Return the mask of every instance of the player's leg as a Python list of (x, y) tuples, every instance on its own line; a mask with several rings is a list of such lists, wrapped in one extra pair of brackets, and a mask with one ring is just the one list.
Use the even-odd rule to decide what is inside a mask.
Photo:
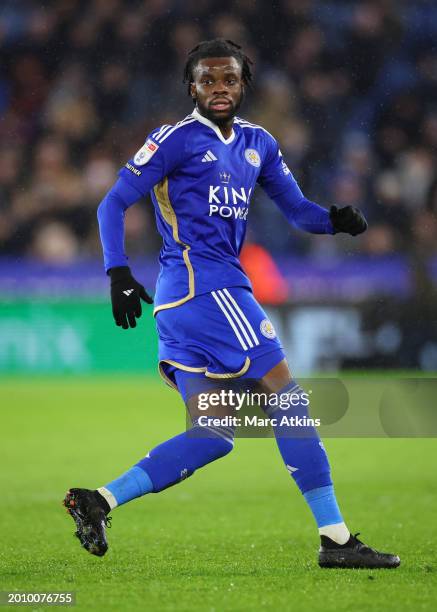
[[(281, 399), (276, 402), (271, 401), (273, 408), (267, 406), (263, 408), (270, 418), (275, 419), (278, 425), (273, 427), (278, 447), (287, 469), (295, 481), (305, 498), (313, 514), (318, 526), (320, 535), (326, 535), (339, 544), (343, 544), (348, 541), (350, 534), (342, 518), (335, 496), (332, 483), (328, 458), (315, 428), (287, 426), (285, 420), (291, 416), (301, 417), (308, 416), (308, 410), (304, 398), (298, 400), (302, 391), (292, 377), (286, 361), (284, 359), (262, 378), (259, 385), (261, 391), (270, 395), (276, 394)], [(287, 407), (287, 398), (290, 394), (294, 396), (290, 399)]]
[[(155, 447), (145, 457), (119, 477), (96, 490), (72, 489), (68, 492), (64, 502), (76, 523), (78, 536), (83, 546), (94, 554), (105, 554), (107, 547), (105, 530), (108, 512), (112, 509), (142, 495), (163, 490), (183, 480), (199, 468), (228, 454), (233, 449), (233, 429), (224, 427), (199, 428), (194, 419), (192, 428)], [(205, 371), (210, 364), (220, 370), (222, 355), (231, 352), (230, 361), (226, 363), (225, 371), (239, 370), (242, 362), (247, 361), (247, 355), (241, 355), (241, 346), (231, 326), (211, 294), (198, 296), (174, 309), (165, 309), (158, 312), (156, 318), (159, 343), (159, 360), (162, 365), (161, 372), (166, 381), (180, 390), (185, 388), (184, 378), (195, 370), (199, 379), (205, 379)], [(240, 349), (235, 353), (234, 344)], [(183, 398), (188, 399), (184, 391)]]
[(287, 362), (283, 360), (263, 376), (259, 384), (261, 391), (271, 396), (276, 395), (278, 401), (271, 401), (263, 408), (275, 424), (273, 428), (280, 453), (289, 472), (301, 491), (315, 518), (321, 538), (321, 547), (319, 553), (319, 564), (323, 567), (349, 567), (386, 568), (397, 567), (400, 562), (397, 556), (378, 552), (366, 546), (350, 533), (343, 519), (337, 502), (331, 477), (330, 468), (326, 452), (315, 427), (306, 425), (306, 421), (310, 416), (308, 411), (309, 397), (292, 378)]
[[(107, 550), (106, 530), (109, 512), (116, 507), (149, 493), (157, 493), (178, 483), (192, 475), (196, 470), (226, 455), (234, 448), (234, 431), (232, 427), (211, 425), (207, 427), (197, 426), (198, 408), (198, 397), (185, 398), (188, 411), (192, 418), (192, 427), (155, 447), (140, 461), (120, 476), (96, 490), (80, 489), (69, 489), (63, 503), (75, 521), (77, 529), (76, 534), (84, 548), (94, 555), (103, 556)], [(185, 378), (190, 377), (186, 372), (178, 371), (174, 374), (179, 388), (185, 387)], [(218, 410), (217, 416), (225, 416), (227, 408), (223, 411), (219, 408), (208, 412), (214, 417), (214, 410)], [(204, 392), (203, 397), (205, 402), (208, 394)]]
[[(188, 397), (184, 394), (183, 398), (187, 407), (187, 411), (191, 418), (191, 425), (187, 430), (160, 444), (148, 452), (146, 456), (121, 476), (97, 490), (102, 496), (106, 502), (108, 511), (133, 499), (149, 493), (157, 493), (174, 485), (189, 477), (198, 469), (226, 455), (234, 448), (234, 431), (232, 427), (211, 425), (207, 427), (200, 427), (197, 423), (198, 412), (197, 408), (199, 401), (197, 395)], [(176, 370), (175, 377), (178, 389), (186, 388), (186, 379), (199, 380), (203, 381), (203, 375), (194, 376), (181, 370)], [(217, 407), (207, 412), (212, 416), (226, 416), (228, 409)]]

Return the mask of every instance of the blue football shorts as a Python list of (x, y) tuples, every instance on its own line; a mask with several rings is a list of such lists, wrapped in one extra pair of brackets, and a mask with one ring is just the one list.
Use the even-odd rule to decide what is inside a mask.
[(156, 322), (159, 341), (159, 371), (166, 383), (179, 390), (186, 401), (182, 383), (184, 375), (220, 380), (224, 379), (241, 378), (260, 379), (285, 357), (282, 346), (270, 321), (264, 311), (255, 299), (251, 290), (246, 287), (233, 287), (216, 290), (197, 296), (179, 306), (159, 311), (156, 315)]

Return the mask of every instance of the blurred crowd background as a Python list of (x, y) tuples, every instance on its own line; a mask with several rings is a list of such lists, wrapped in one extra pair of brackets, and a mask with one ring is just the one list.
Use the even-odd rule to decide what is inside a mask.
[[(358, 240), (328, 240), (290, 232), (276, 207), (259, 192), (250, 219), (250, 238), (276, 255), (294, 253), (325, 257), (353, 250), (376, 257), (394, 253), (435, 254), (437, 246), (437, 183), (436, 178), (437, 122), (437, 3), (424, 1), (244, 0), (60, 0), (52, 1), (0, 0), (0, 254), (64, 262), (100, 256), (95, 214), (98, 203), (116, 178), (116, 172), (141, 145), (146, 134), (155, 126), (179, 120), (193, 108), (181, 79), (187, 51), (205, 38), (220, 36), (237, 41), (254, 61), (254, 86), (240, 115), (269, 129), (281, 143), (281, 149), (307, 197), (322, 204), (357, 205), (363, 209), (371, 222), (370, 230)], [(127, 217), (127, 247), (130, 254), (155, 253), (160, 245), (148, 201), (131, 209)]]
[[(353, 204), (363, 209), (370, 222), (369, 230), (358, 238), (313, 236), (290, 229), (273, 203), (258, 189), (252, 201), (247, 246), (242, 258), (261, 303), (277, 305), (269, 312), (297, 371), (358, 367), (417, 368), (437, 371), (437, 46), (437, 1), (425, 0), (0, 0), (0, 334), (0, 371), (76, 370), (115, 368), (106, 343), (110, 337), (110, 310), (91, 303), (94, 298), (108, 300), (96, 219), (97, 204), (116, 179), (118, 169), (139, 149), (148, 133), (157, 126), (178, 121), (193, 109), (182, 78), (187, 52), (202, 40), (219, 36), (238, 42), (253, 61), (254, 83), (240, 115), (267, 128), (279, 141), (282, 152), (307, 197), (325, 206)], [(151, 203), (146, 199), (128, 210), (126, 218), (126, 251), (132, 259), (143, 258), (133, 270), (149, 288), (153, 287), (161, 241), (155, 227)], [(127, 342), (125, 367), (143, 369), (141, 348), (137, 365), (131, 363), (133, 352)], [(154, 337), (153, 320), (144, 316), (148, 339)], [(153, 370), (155, 354), (152, 346), (147, 353)]]

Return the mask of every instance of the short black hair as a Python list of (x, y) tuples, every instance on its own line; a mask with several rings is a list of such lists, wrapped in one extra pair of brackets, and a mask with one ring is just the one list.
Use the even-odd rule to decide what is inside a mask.
[(241, 51), (242, 47), (230, 40), (222, 38), (216, 38), (211, 40), (201, 42), (188, 53), (188, 58), (184, 70), (183, 82), (188, 84), (188, 95), (190, 95), (190, 86), (193, 81), (193, 71), (199, 60), (211, 57), (234, 57), (240, 64), (242, 68), (242, 79), (245, 85), (250, 85), (252, 80), (252, 73), (250, 67), (253, 63), (250, 58)]

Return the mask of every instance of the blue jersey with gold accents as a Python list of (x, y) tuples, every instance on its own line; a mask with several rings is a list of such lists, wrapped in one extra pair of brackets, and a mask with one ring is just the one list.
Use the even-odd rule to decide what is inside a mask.
[(160, 256), (160, 268), (155, 297), (155, 312), (183, 304), (195, 296), (226, 287), (251, 285), (239, 262), (239, 254), (243, 244), (251, 199), (257, 182), (281, 209), (289, 221), (301, 229), (314, 233), (333, 233), (328, 211), (305, 198), (285, 162), (275, 139), (261, 127), (239, 118), (235, 118), (231, 135), (226, 139), (218, 127), (195, 110), (176, 125), (165, 125), (152, 131), (141, 148), (119, 173), (119, 180), (100, 205), (98, 215), (106, 269), (128, 263), (123, 246), (123, 217), (125, 209), (150, 191), (155, 210), (157, 226), (163, 240)]

